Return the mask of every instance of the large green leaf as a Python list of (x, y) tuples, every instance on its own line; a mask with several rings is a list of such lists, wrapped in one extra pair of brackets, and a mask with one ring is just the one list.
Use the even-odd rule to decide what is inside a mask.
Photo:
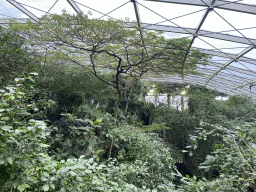
[(14, 161), (14, 158), (12, 157), (7, 157), (7, 159), (8, 163), (12, 165)]
[(48, 191), (49, 189), (49, 185), (47, 184), (43, 186), (42, 189), (44, 191)]
[(23, 184), (18, 186), (18, 190), (22, 192), (27, 188), (29, 188), (29, 185), (27, 184)]

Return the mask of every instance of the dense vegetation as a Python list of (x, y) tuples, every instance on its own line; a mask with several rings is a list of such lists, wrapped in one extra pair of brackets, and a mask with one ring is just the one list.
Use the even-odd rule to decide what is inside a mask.
[[(4, 51), (0, 56), (1, 66), (13, 72), (8, 79), (4, 69), (0, 71), (2, 79), (7, 79), (1, 83), (0, 96), (0, 191), (128, 191), (186, 191), (253, 191), (255, 186), (255, 144), (256, 131), (255, 127), (256, 105), (252, 98), (241, 96), (232, 96), (226, 101), (218, 101), (214, 99), (218, 93), (201, 88), (175, 84), (156, 85), (156, 92), (167, 93), (171, 95), (179, 94), (184, 89), (189, 98), (188, 109), (180, 111), (167, 105), (156, 105), (142, 101), (150, 86), (136, 79), (136, 83), (126, 89), (122, 89), (121, 100), (116, 100), (117, 89), (112, 84), (125, 87), (126, 82), (131, 83), (130, 77), (122, 76), (122, 81), (117, 82), (117, 73), (101, 72), (99, 78), (88, 69), (73, 65), (70, 59), (55, 51), (49, 52), (49, 46), (43, 51), (29, 42), (17, 35), (13, 32), (0, 28), (1, 43), (6, 42), (2, 47)], [(119, 102), (118, 106), (119, 110), (115, 110), (115, 102)], [(186, 70), (194, 71), (192, 66)], [(198, 58), (204, 57), (195, 53)], [(101, 59), (107, 60), (104, 55)]]

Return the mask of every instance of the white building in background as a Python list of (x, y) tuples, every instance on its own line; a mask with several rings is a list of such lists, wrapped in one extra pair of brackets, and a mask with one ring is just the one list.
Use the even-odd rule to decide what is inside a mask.
[[(169, 100), (170, 107), (172, 107), (181, 111), (182, 107), (182, 96), (183, 98), (183, 105), (185, 110), (188, 109), (188, 97), (186, 96), (178, 95), (174, 96), (170, 95), (170, 102)], [(145, 101), (148, 102), (154, 103), (155, 105), (164, 104), (168, 105), (168, 98), (167, 94), (162, 94), (152, 95), (152, 94), (150, 91), (145, 97)]]

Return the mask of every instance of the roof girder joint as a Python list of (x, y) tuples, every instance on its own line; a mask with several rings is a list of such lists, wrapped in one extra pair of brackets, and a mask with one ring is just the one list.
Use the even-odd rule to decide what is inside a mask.
[(208, 9), (209, 12), (214, 10), (214, 7), (213, 6), (209, 6)]

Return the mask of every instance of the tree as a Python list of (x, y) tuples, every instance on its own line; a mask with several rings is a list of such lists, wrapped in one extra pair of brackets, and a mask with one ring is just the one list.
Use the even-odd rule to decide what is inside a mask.
[[(28, 25), (15, 25), (14, 28), (23, 32), (39, 44), (43, 45), (48, 44), (52, 45), (52, 48), (60, 52), (75, 64), (87, 69), (99, 79), (115, 88), (117, 92), (117, 99), (115, 104), (113, 117), (116, 120), (119, 105), (124, 91), (131, 88), (144, 75), (150, 73), (159, 74), (164, 73), (185, 75), (189, 73), (193, 73), (197, 63), (206, 63), (208, 56), (196, 50), (189, 51), (185, 64), (183, 61), (191, 40), (185, 38), (175, 39), (168, 39), (160, 32), (143, 30), (143, 39), (136, 25), (128, 21), (122, 21), (91, 19), (81, 13), (74, 15), (70, 15), (64, 11), (61, 15), (51, 15), (43, 18), (36, 24), (31, 23)], [(115, 78), (111, 81), (105, 79), (102, 75), (103, 71), (113, 73)]]
[(26, 39), (23, 38), (11, 31), (11, 30), (3, 28), (4, 27), (0, 26), (0, 86), (2, 87), (11, 81), (16, 77), (20, 75), (24, 72), (30, 71), (28, 70), (31, 69), (31, 65), (33, 62), (32, 58), (33, 59), (35, 60), (35, 55), (31, 49), (29, 48), (30, 44), (27, 44)]

